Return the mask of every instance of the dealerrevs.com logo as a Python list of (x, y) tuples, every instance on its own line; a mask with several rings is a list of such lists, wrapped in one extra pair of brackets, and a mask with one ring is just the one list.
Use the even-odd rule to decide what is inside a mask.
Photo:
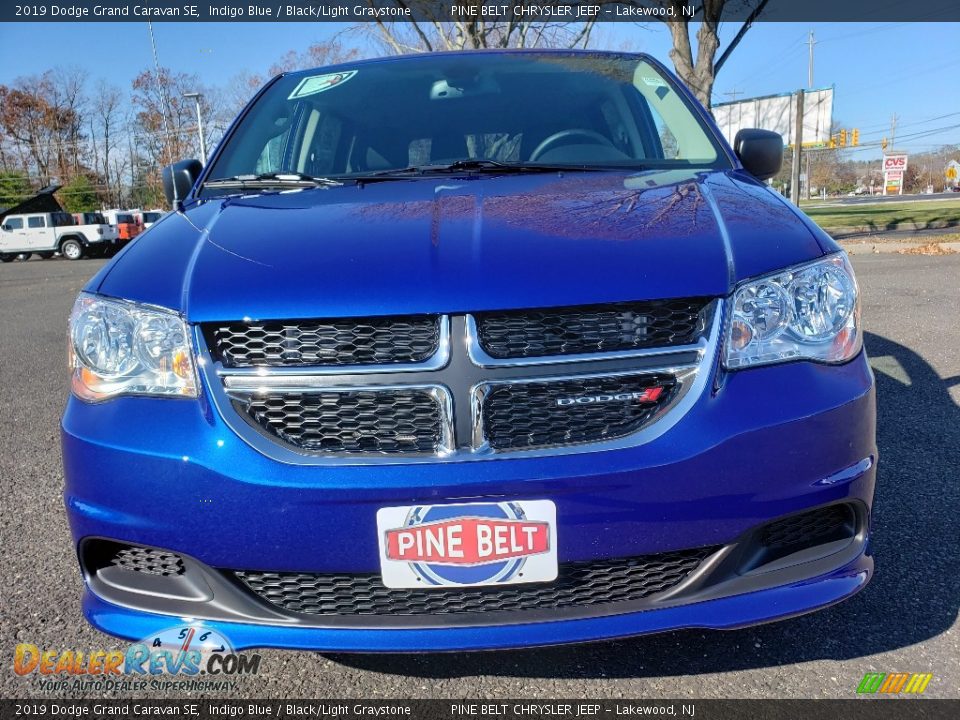
[(59, 690), (80, 691), (122, 692), (159, 690), (230, 691), (238, 687), (236, 676), (258, 674), (261, 657), (256, 654), (237, 654), (227, 638), (217, 631), (203, 626), (177, 626), (152, 635), (122, 650), (42, 649), (35, 644), (21, 643), (15, 647), (13, 669), (17, 675), (36, 679), (38, 689), (46, 692)]

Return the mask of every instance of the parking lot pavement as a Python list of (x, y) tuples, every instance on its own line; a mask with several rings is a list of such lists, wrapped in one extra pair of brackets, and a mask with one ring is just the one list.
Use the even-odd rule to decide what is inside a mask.
[[(878, 573), (869, 587), (853, 599), (825, 611), (763, 627), (727, 632), (684, 631), (618, 642), (491, 654), (372, 656), (263, 651), (260, 675), (239, 680), (238, 697), (551, 698), (850, 697), (866, 671), (933, 673), (927, 697), (960, 697), (960, 637), (957, 630), (960, 491), (957, 476), (960, 460), (960, 256), (937, 257), (880, 255), (854, 258), (864, 296), (866, 340), (878, 381), (880, 465), (873, 534)], [(0, 654), (0, 691), (5, 698), (39, 694), (32, 682), (11, 672), (13, 645), (30, 642), (42, 648), (115, 649), (125, 645), (86, 626), (79, 609), (80, 583), (60, 497), (62, 487), (57, 422), (67, 392), (64, 356), (66, 319), (76, 292), (104, 261), (35, 260), (0, 265), (0, 390), (4, 410), (0, 474)]]

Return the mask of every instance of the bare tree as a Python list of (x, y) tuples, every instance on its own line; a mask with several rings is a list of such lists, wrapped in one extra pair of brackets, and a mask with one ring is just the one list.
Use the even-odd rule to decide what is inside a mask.
[[(124, 156), (119, 151), (120, 147), (123, 121), (122, 112), (125, 103), (120, 88), (100, 80), (95, 94), (94, 111), (91, 115), (91, 137), (95, 170), (103, 179), (105, 186), (105, 194), (111, 204), (119, 205), (121, 200), (120, 175), (117, 171), (117, 162)], [(125, 169), (126, 163), (120, 163)]]
[(194, 99), (183, 97), (188, 93), (200, 92), (201, 114), (210, 119), (218, 114), (211, 103), (219, 95), (202, 85), (197, 76), (174, 72), (166, 68), (160, 68), (159, 72), (148, 70), (141, 73), (133, 80), (131, 100), (135, 114), (135, 137), (132, 144), (136, 149), (136, 156), (132, 161), (133, 185), (147, 185), (145, 197), (160, 196), (160, 168), (181, 159), (198, 156), (199, 146)]
[[(669, 54), (678, 75), (706, 108), (710, 108), (716, 75), (768, 4), (769, 0), (694, 0), (695, 15), (691, 17), (683, 11), (690, 5), (690, 0), (652, 0), (667, 12), (654, 16), (668, 26), (673, 46)], [(717, 54), (720, 49), (719, 30), (724, 12), (733, 13), (745, 16), (737, 33), (718, 58)], [(691, 22), (700, 23), (696, 33), (696, 55), (691, 40)], [(641, 0), (637, 4), (650, 5), (650, 0)]]
[(346, 46), (339, 37), (334, 37), (324, 41), (312, 44), (304, 51), (290, 50), (269, 68), (269, 75), (272, 76), (284, 72), (320, 67), (328, 65), (351, 61), (359, 58), (361, 53), (355, 48)]
[(84, 92), (86, 73), (78, 67), (64, 68), (59, 67), (45, 73), (47, 92), (47, 101), (50, 108), (58, 176), (65, 181), (81, 174), (86, 158), (86, 139), (83, 133), (83, 119), (87, 106), (87, 99)]
[(7, 143), (16, 159), (15, 163), (28, 175), (37, 179), (41, 185), (49, 183), (51, 175), (51, 135), (49, 123), (50, 107), (42, 97), (43, 81), (38, 77), (18, 78), (13, 87), (0, 86), (0, 123)]
[(11, 156), (16, 157), (16, 164), (29, 176), (40, 184), (48, 184), (55, 178), (60, 182), (66, 182), (87, 170), (86, 161), (88, 152), (87, 139), (83, 131), (83, 116), (87, 101), (84, 92), (85, 75), (80, 70), (55, 68), (37, 76), (16, 78), (12, 86), (0, 86), (0, 129), (3, 133), (4, 161), (8, 163)]

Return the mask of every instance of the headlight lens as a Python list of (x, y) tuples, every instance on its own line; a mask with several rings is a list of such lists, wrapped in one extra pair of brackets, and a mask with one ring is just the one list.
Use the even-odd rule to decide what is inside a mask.
[(743, 283), (735, 291), (730, 307), (725, 342), (724, 364), (729, 370), (796, 359), (808, 359), (831, 363), (842, 362), (855, 356), (861, 347), (859, 292), (853, 271), (845, 254), (838, 254), (816, 262), (788, 269), (773, 275)]
[(81, 294), (74, 306), (69, 325), (68, 360), (72, 375), (71, 383), (73, 392), (82, 399), (96, 401), (122, 395), (148, 395), (196, 397), (198, 387), (187, 327), (182, 318), (172, 311), (123, 301), (111, 300), (88, 294)]

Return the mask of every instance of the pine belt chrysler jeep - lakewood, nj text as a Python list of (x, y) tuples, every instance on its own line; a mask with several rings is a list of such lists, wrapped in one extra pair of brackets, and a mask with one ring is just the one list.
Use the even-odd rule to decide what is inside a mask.
[(373, 60), (277, 76), (244, 108), (205, 168), (186, 160), (166, 169), (164, 183), (175, 208), (101, 270), (80, 294), (69, 321), (71, 393), (62, 421), (66, 504), (85, 585), (84, 611), (91, 624), (116, 636), (141, 639), (188, 618), (245, 646), (364, 651), (485, 649), (593, 640), (686, 627), (726, 629), (798, 615), (848, 598), (867, 584), (874, 568), (868, 542), (876, 463), (874, 383), (863, 351), (858, 286), (848, 260), (833, 240), (762, 182), (778, 172), (783, 151), (780, 135), (743, 129), (731, 149), (690, 93), (656, 61), (643, 55), (583, 52), (473, 52)]

